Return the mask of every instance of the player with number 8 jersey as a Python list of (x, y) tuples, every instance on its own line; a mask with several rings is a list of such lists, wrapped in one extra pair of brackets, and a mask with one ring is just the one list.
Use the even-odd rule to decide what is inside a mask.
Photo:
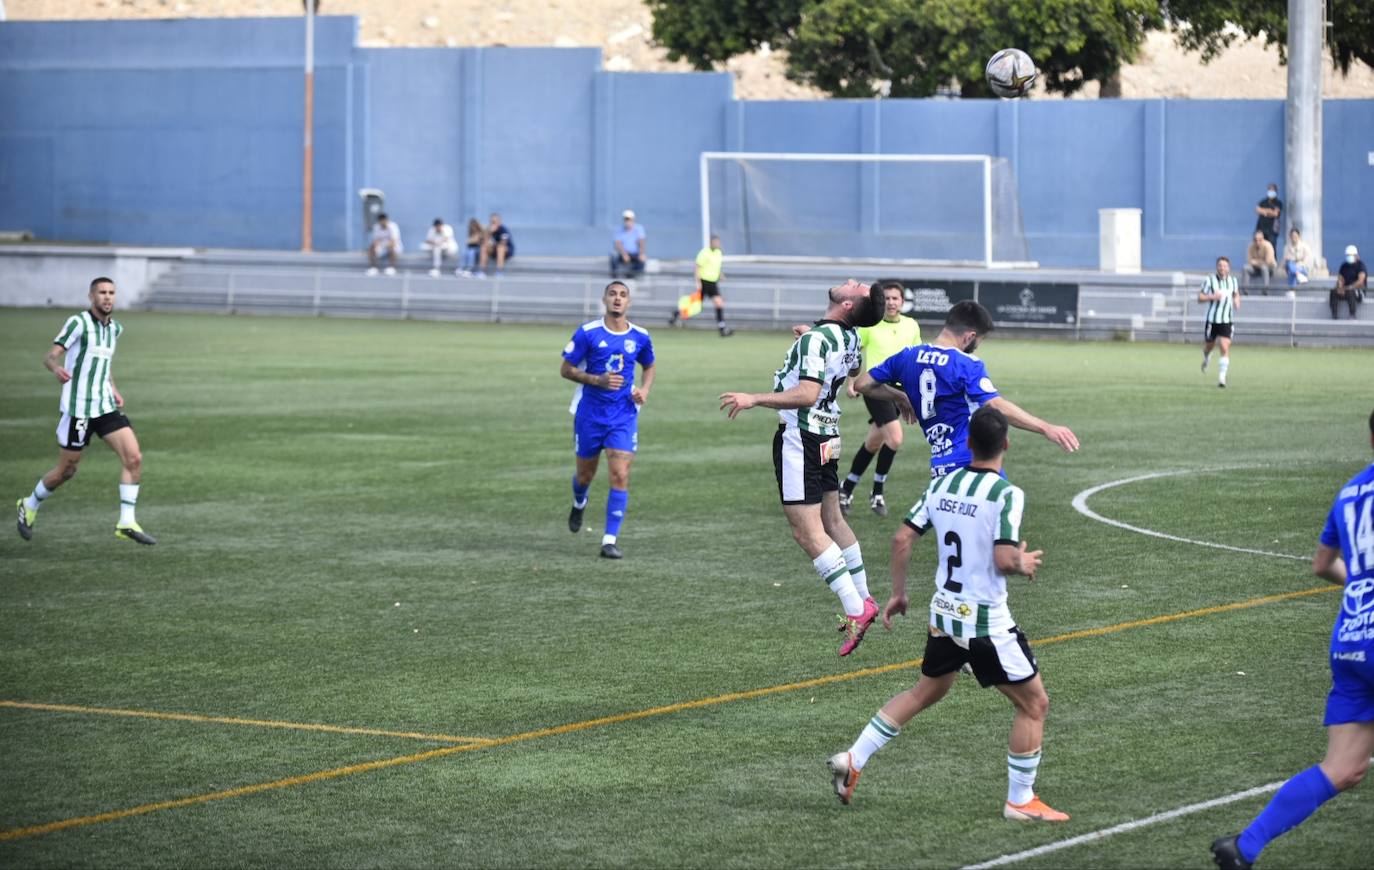
[(966, 440), (970, 415), (984, 404), (998, 408), (1012, 426), (1040, 434), (1069, 453), (1078, 449), (1079, 443), (1072, 430), (1042, 420), (999, 395), (982, 361), (972, 353), (993, 329), (992, 317), (981, 304), (967, 299), (951, 307), (942, 330), (934, 342), (902, 349), (858, 378), (854, 389), (870, 398), (891, 399), (904, 395), (913, 407), (931, 450), (931, 475), (936, 478), (968, 465), (972, 457)]

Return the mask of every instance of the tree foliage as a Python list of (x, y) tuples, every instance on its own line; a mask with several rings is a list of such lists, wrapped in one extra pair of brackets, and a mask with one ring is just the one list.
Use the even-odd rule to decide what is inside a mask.
[[(1201, 51), (1204, 62), (1212, 59), (1238, 39), (1261, 38), (1268, 46), (1277, 46), (1281, 57), (1286, 60), (1288, 0), (1168, 0), (1167, 13), (1180, 45), (1188, 49)], [(1369, 0), (1330, 0), (1322, 4), (1324, 12), (1330, 15), (1329, 45), (1336, 67), (1346, 74), (1356, 59), (1374, 67), (1374, 3)]]
[(1135, 56), (1147, 31), (1164, 26), (1158, 0), (774, 0), (647, 0), (654, 14), (654, 37), (674, 59), (685, 58), (702, 70), (766, 43), (788, 51), (787, 75), (839, 97), (869, 97), (882, 92), (895, 97), (930, 96), (948, 88), (970, 97), (988, 95), (982, 71), (987, 59), (999, 49), (1013, 45), (1026, 51), (1036, 60), (1045, 88), (1067, 94), (1075, 92), (1087, 81), (1109, 82)]

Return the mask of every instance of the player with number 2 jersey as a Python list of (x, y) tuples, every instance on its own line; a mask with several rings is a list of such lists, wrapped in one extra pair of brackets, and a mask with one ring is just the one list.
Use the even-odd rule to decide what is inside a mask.
[(1008, 447), (1008, 419), (993, 407), (982, 407), (970, 417), (966, 447), (971, 447), (971, 464), (932, 481), (905, 521), (913, 536), (894, 543), (891, 562), (892, 594), (883, 612), (884, 625), (890, 629), (892, 617), (907, 612), (906, 570), (915, 538), (933, 530), (940, 551), (920, 679), (915, 687), (890, 699), (869, 722), (850, 749), (828, 759), (834, 788), (842, 803), (850, 804), (858, 777), (872, 755), (895, 736), (908, 721), (943, 698), (966, 664), (983, 687), (995, 686), (1010, 699), (1015, 709), (1007, 756), (1008, 788), (1003, 817), (1019, 821), (1067, 821), (1069, 817), (1037, 799), (1033, 788), (1039, 765), (1048, 700), (1033, 652), (1007, 607), (1006, 574), (1021, 574), (1033, 579), (1043, 552), (1029, 551), (1020, 534), (1025, 495), (1001, 476), (1002, 460)]

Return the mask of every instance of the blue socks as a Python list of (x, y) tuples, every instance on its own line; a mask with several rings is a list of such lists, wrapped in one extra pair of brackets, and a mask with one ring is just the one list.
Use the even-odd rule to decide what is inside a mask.
[(1272, 841), (1303, 822), (1325, 802), (1339, 793), (1318, 765), (1299, 773), (1284, 784), (1257, 818), (1240, 834), (1238, 844), (1242, 857), (1253, 864), (1263, 849)]
[(580, 487), (575, 474), (572, 479), (573, 506), (578, 509), (585, 508), (587, 500), (590, 484)]
[(608, 496), (606, 511), (605, 533), (603, 537), (603, 543), (613, 543), (618, 535), (628, 505), (628, 491), (621, 489), (610, 488)]

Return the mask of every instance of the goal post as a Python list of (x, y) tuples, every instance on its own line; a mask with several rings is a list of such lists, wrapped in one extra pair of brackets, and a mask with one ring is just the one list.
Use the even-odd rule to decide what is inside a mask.
[(1030, 266), (1015, 180), (1009, 161), (986, 154), (896, 154), (709, 151), (700, 154), (699, 175), (702, 244), (712, 235), (721, 235), (730, 260), (858, 260), (904, 264), (941, 264), (1007, 268)]

